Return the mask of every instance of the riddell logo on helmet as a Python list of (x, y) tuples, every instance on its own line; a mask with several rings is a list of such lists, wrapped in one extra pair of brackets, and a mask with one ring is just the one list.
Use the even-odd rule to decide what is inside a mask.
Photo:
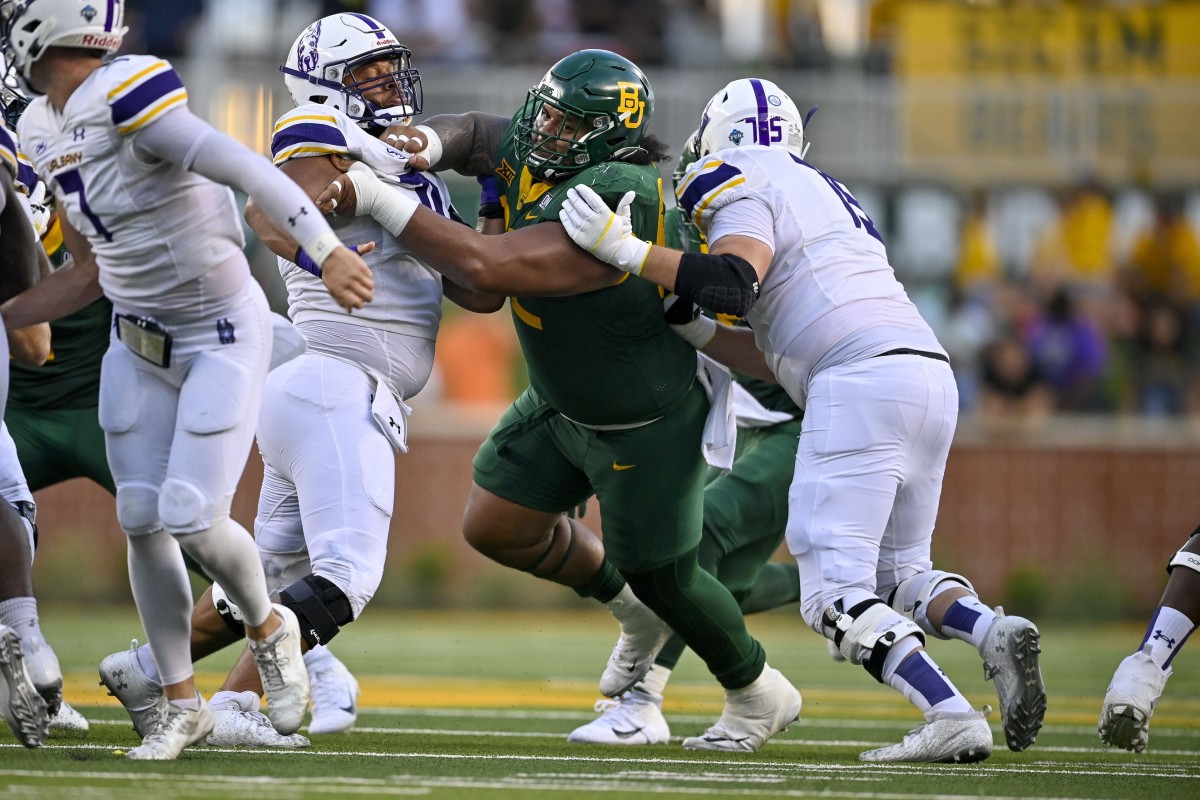
[(106, 34), (100, 35), (87, 33), (80, 36), (81, 47), (91, 47), (99, 49), (115, 49), (119, 48), (122, 42), (122, 37), (111, 34)]

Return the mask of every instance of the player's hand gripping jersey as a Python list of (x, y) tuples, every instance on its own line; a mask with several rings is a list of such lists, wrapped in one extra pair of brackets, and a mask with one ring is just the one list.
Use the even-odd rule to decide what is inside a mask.
[[(570, 419), (590, 425), (624, 425), (653, 420), (684, 396), (697, 372), (694, 350), (671, 332), (663, 317), (661, 292), (655, 285), (626, 276), (607, 289), (566, 297), (515, 297), (510, 300), (514, 322), (528, 366), (531, 386), (544, 401)], [(588, 184), (613, 206), (629, 190), (637, 192), (631, 211), (634, 233), (643, 238), (663, 243), (661, 179), (656, 168), (609, 160), (552, 185), (535, 179), (514, 152), (515, 131), (511, 127), (503, 138), (496, 172), (508, 231), (545, 221), (555, 222), (570, 186)]]
[[(393, 187), (412, 192), (422, 204), (444, 217), (461, 221), (451, 204), (450, 193), (440, 178), (433, 174), (411, 172), (408, 168), (408, 155), (384, 144), (338, 110), (316, 103), (297, 107), (282, 116), (275, 125), (271, 148), (274, 165), (279, 166), (292, 159), (322, 156), (339, 156), (361, 162)], [(332, 216), (328, 221), (341, 240), (350, 247), (375, 241), (376, 249), (362, 257), (371, 268), (375, 284), (375, 301), (353, 315), (355, 323), (435, 339), (441, 317), (442, 277), (413, 257), (370, 216)], [(289, 293), (289, 316), (298, 324), (311, 319), (345, 319), (345, 311), (333, 301), (320, 279), (280, 257), (279, 266)]]
[[(745, 145), (711, 154), (695, 163), (677, 189), (678, 202), (710, 243), (728, 235), (749, 236), (768, 244), (775, 252), (758, 301), (747, 317), (759, 346), (777, 375), (782, 357), (799, 362), (794, 373), (809, 376), (824, 367), (900, 348), (945, 353), (896, 278), (886, 255), (882, 238), (865, 212), (842, 184), (784, 149)], [(798, 389), (807, 396), (807, 383)]]

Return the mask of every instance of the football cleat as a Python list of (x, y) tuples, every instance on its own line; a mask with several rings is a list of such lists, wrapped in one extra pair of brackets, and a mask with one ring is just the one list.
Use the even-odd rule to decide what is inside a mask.
[(1103, 743), (1139, 753), (1143, 752), (1148, 744), (1149, 722), (1172, 669), (1162, 670), (1146, 652), (1139, 651), (1123, 659), (1115, 672), (1105, 695), (1098, 727), (1099, 737)]
[(1000, 714), (1007, 745), (1013, 751), (1023, 751), (1033, 744), (1043, 724), (1047, 705), (1046, 693), (1039, 666), (1040, 634), (1035, 624), (1020, 616), (1004, 616), (1002, 608), (996, 607), (997, 617), (986, 635), (980, 648), (985, 678), (994, 681), (998, 697)]
[(47, 704), (48, 711), (52, 717), (56, 715), (62, 702), (63, 682), (60, 664), (54, 652), (39, 630), (34, 629), (21, 639), (25, 665), (31, 680)]
[(984, 760), (991, 754), (993, 745), (992, 733), (985, 716), (991, 711), (990, 706), (984, 706), (982, 712), (952, 715), (929, 722), (909, 732), (900, 743), (860, 753), (860, 761), (875, 762), (962, 763), (971, 763)]
[(25, 747), (34, 748), (43, 746), (49, 723), (49, 716), (46, 703), (35, 687), (26, 668), (21, 639), (14, 629), (0, 624), (0, 713), (19, 740)]
[(354, 676), (344, 664), (329, 652), (318, 659), (308, 657), (315, 652), (311, 650), (305, 654), (305, 663), (314, 662), (308, 669), (311, 688), (312, 712), (308, 733), (316, 735), (348, 732), (353, 726), (357, 717), (357, 698), (359, 694), (359, 686)]
[(58, 713), (51, 716), (48, 724), (52, 735), (77, 732), (83, 733), (88, 731), (90, 727), (88, 720), (82, 714), (72, 707), (64, 700), (60, 705)]
[(751, 684), (741, 689), (727, 690), (725, 707), (718, 721), (700, 736), (683, 739), (683, 748), (689, 750), (710, 750), (730, 752), (756, 752), (774, 735), (784, 730), (800, 717), (802, 702), (801, 694), (779, 671), (764, 665), (763, 673)]
[(260, 697), (253, 691), (235, 692), (223, 691), (217, 693), (209, 705), (214, 721), (213, 731), (206, 736), (206, 744), (212, 746), (245, 747), (300, 748), (311, 746), (310, 740), (298, 734), (283, 735), (277, 732), (268, 718), (260, 712)]
[(614, 601), (608, 604), (611, 611), (621, 624), (621, 633), (602, 674), (599, 685), (600, 693), (607, 697), (615, 697), (629, 690), (646, 675), (659, 652), (672, 634), (671, 629), (645, 605), (635, 598), (631, 601), (618, 603)]
[(663, 696), (634, 688), (615, 698), (596, 701), (595, 710), (602, 713), (600, 717), (572, 731), (568, 736), (568, 743), (624, 745), (651, 744), (664, 744), (670, 741), (670, 731), (661, 709)]
[(249, 639), (249, 645), (256, 662), (268, 704), (272, 724), (278, 732), (285, 735), (295, 733), (301, 725), (307, 713), (310, 699), (309, 676), (302, 657), (298, 620), (294, 612), (279, 604), (272, 604), (282, 623), (274, 633), (262, 640)]
[(157, 726), (166, 712), (167, 703), (160, 684), (149, 677), (140, 667), (137, 657), (138, 641), (133, 639), (128, 650), (111, 654), (103, 659), (99, 666), (100, 683), (108, 689), (109, 694), (119, 700), (131, 718), (135, 731), (143, 738)]
[(202, 696), (197, 692), (200, 707), (196, 709), (184, 708), (167, 702), (164, 714), (144, 737), (142, 744), (126, 752), (126, 758), (134, 760), (175, 760), (186, 747), (199, 743), (213, 730), (214, 720), (212, 712)]

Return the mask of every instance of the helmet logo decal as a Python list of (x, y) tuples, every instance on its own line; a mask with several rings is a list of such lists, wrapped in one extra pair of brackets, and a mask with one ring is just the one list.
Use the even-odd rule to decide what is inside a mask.
[(645, 101), (639, 99), (640, 84), (632, 82), (619, 82), (616, 83), (619, 90), (619, 104), (617, 110), (619, 115), (624, 121), (627, 128), (638, 128), (643, 121), (645, 109)]
[(98, 13), (94, 7), (90, 5), (86, 5), (80, 10), (80, 15), (90, 24), (97, 15)]
[(319, 57), (317, 49), (321, 30), (321, 21), (319, 20), (306, 30), (297, 46), (297, 61), (299, 70), (306, 74), (311, 74), (318, 64)]
[(735, 128), (730, 131), (728, 138), (735, 146), (740, 145), (744, 135), (739, 129)]

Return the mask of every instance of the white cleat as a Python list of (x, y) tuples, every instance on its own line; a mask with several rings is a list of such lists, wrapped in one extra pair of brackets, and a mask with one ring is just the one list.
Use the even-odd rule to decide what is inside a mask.
[(128, 650), (111, 654), (103, 659), (99, 666), (100, 683), (108, 689), (110, 695), (118, 699), (131, 717), (135, 731), (143, 738), (158, 725), (166, 713), (167, 700), (163, 694), (161, 685), (150, 678), (139, 665), (136, 653), (139, 643), (134, 638)]
[(630, 593), (631, 600), (623, 602), (611, 601), (607, 606), (621, 624), (622, 631), (602, 674), (599, 685), (600, 693), (607, 697), (615, 697), (629, 690), (647, 674), (660, 650), (672, 634), (671, 630), (657, 615)]
[(993, 737), (985, 716), (992, 710), (985, 705), (983, 711), (950, 716), (927, 723), (909, 732), (900, 743), (860, 753), (860, 761), (875, 762), (958, 763), (971, 763), (984, 760), (992, 753)]
[(25, 665), (31, 680), (39, 693), (45, 701), (51, 718), (56, 715), (62, 702), (63, 682), (60, 664), (53, 650), (38, 629), (21, 638)]
[[(314, 735), (344, 733), (349, 732), (354, 725), (357, 717), (357, 698), (360, 690), (356, 679), (346, 666), (331, 653), (326, 653), (309, 672), (312, 701), (312, 715), (308, 729), (309, 733)], [(307, 652), (304, 657), (309, 661)]]
[(143, 739), (142, 744), (126, 752), (126, 758), (134, 760), (175, 760), (186, 747), (202, 742), (213, 729), (214, 721), (213, 715), (207, 703), (198, 692), (199, 709), (187, 709), (167, 702), (167, 710), (156, 726)]
[(274, 611), (281, 617), (282, 625), (274, 633), (260, 641), (249, 639), (249, 645), (256, 662), (268, 704), (272, 724), (278, 732), (285, 735), (295, 733), (300, 727), (307, 713), (310, 699), (309, 676), (302, 657), (298, 620), (291, 610), (279, 604), (273, 604)]
[(30, 748), (42, 747), (47, 733), (49, 718), (46, 703), (35, 687), (26, 668), (21, 639), (14, 629), (0, 624), (0, 714), (23, 745)]
[(64, 700), (60, 705), (58, 713), (51, 716), (49, 723), (49, 729), (52, 735), (59, 735), (67, 733), (85, 733), (89, 731), (90, 726), (88, 721), (82, 714), (72, 707)]
[(304, 736), (297, 734), (283, 735), (277, 732), (268, 718), (260, 712), (260, 698), (253, 691), (235, 692), (223, 691), (216, 694), (209, 706), (214, 720), (214, 726), (205, 743), (211, 746), (241, 747), (301, 748), (311, 746), (311, 742)]
[(661, 709), (663, 696), (638, 689), (632, 689), (616, 698), (596, 701), (595, 710), (602, 713), (600, 717), (572, 731), (568, 736), (568, 743), (623, 745), (664, 744), (670, 741), (670, 731)]
[(1147, 653), (1140, 651), (1123, 660), (1114, 674), (1104, 699), (1098, 727), (1099, 737), (1103, 743), (1140, 753), (1146, 748), (1149, 736), (1149, 722), (1172, 669), (1162, 670)]
[(689, 750), (710, 750), (730, 752), (756, 752), (774, 735), (784, 730), (800, 717), (802, 702), (800, 692), (778, 671), (764, 664), (764, 671), (753, 683), (741, 689), (727, 690), (725, 707), (717, 722), (700, 736), (683, 739), (683, 748)]
[(996, 611), (999, 615), (989, 630), (980, 649), (984, 662), (984, 677), (994, 681), (998, 697), (1001, 719), (1007, 745), (1013, 751), (1023, 751), (1033, 744), (1043, 724), (1047, 705), (1046, 693), (1039, 666), (1040, 634), (1035, 624), (1020, 616), (1004, 616), (1002, 608), (997, 607)]

